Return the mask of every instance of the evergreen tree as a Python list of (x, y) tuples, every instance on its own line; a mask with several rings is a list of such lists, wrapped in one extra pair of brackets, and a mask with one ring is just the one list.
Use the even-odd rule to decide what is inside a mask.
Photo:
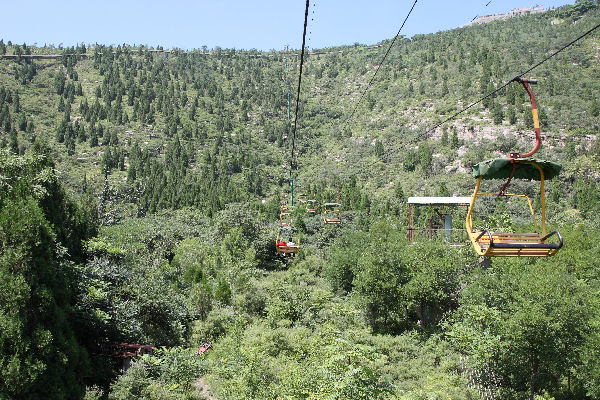
[(15, 93), (13, 97), (13, 109), (14, 113), (19, 113), (21, 112), (20, 97), (18, 92), (16, 90)]
[(62, 96), (60, 98), (59, 96), (59, 101), (57, 109), (58, 112), (64, 112), (65, 108), (65, 103)]
[(441, 91), (441, 97), (448, 95), (449, 91), (446, 78), (444, 79)]
[(509, 121), (510, 124), (513, 125), (517, 123), (517, 117), (514, 106), (511, 104), (508, 105), (507, 113), (507, 117)]
[(590, 106), (590, 115), (593, 117), (598, 117), (600, 114), (600, 106), (596, 98), (597, 97), (593, 97)]
[(383, 144), (380, 140), (376, 140), (375, 147), (375, 153), (377, 156), (377, 157), (381, 158), (383, 157), (385, 152)]
[(25, 131), (27, 127), (27, 120), (25, 115), (24, 114), (20, 114), (22, 115), (19, 118), (18, 127), (20, 131)]
[(441, 142), (442, 146), (447, 146), (448, 144), (448, 133), (446, 127), (443, 127), (442, 135), (441, 138)]
[(66, 77), (61, 73), (63, 72), (57, 72), (54, 79), (54, 84), (53, 84), (55, 91), (56, 94), (61, 95), (64, 93)]
[(502, 124), (504, 117), (504, 113), (502, 109), (502, 107), (499, 102), (495, 101), (494, 101), (491, 106), (491, 115), (493, 120), (495, 124), (499, 125)]
[(461, 146), (460, 145), (456, 128), (455, 129), (454, 127), (453, 132), (451, 139), (451, 144), (450, 144), (452, 149), (457, 149)]
[(548, 128), (549, 126), (548, 115), (545, 109), (540, 107), (539, 110), (539, 121), (542, 128)]
[(75, 143), (75, 139), (72, 134), (68, 135), (65, 135), (65, 147), (66, 145), (68, 155), (71, 156), (75, 154), (75, 147), (76, 147)]
[(75, 337), (71, 319), (73, 314), (72, 306), (78, 277), (72, 262), (80, 262), (83, 252), (82, 245), (86, 223), (75, 204), (68, 199), (47, 157), (42, 159), (37, 155), (17, 158), (0, 152), (0, 174), (11, 184), (4, 186), (0, 206), (0, 312), (3, 316), (4, 329), (0, 329), (0, 398), (47, 399), (81, 398), (84, 393), (83, 377), (88, 376), (86, 354)]
[(10, 132), (9, 147), (9, 149), (12, 154), (18, 155), (19, 154), (19, 150), (18, 137), (16, 129), (13, 126)]
[(96, 131), (92, 125), (90, 129), (89, 142), (90, 147), (93, 147), (91, 148), (98, 146), (98, 138), (96, 132)]

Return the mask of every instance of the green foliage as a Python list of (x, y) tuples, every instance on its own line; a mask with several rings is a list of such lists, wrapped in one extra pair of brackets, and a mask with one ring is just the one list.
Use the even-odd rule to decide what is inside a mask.
[(0, 174), (3, 184), (0, 188), (0, 241), (2, 245), (0, 252), (0, 311), (3, 326), (0, 336), (1, 371), (0, 376), (0, 396), (10, 398), (60, 398), (81, 396), (83, 392), (83, 377), (88, 366), (87, 352), (80, 346), (73, 330), (73, 322), (70, 317), (76, 273), (73, 263), (81, 253), (79, 248), (85, 229), (81, 229), (85, 222), (81, 218), (76, 207), (64, 193), (61, 186), (53, 172), (51, 163), (44, 156), (32, 154), (24, 157), (13, 156), (1, 149), (0, 154)]
[(145, 354), (136, 360), (131, 368), (111, 385), (111, 390), (108, 398), (112, 400), (139, 399), (149, 400), (176, 399), (202, 399), (201, 394), (192, 386), (204, 368), (205, 362), (201, 357), (195, 354), (194, 350), (180, 347), (175, 347), (170, 349), (163, 348), (154, 350), (153, 354)]
[(495, 372), (511, 390), (523, 393), (530, 391), (535, 394), (542, 388), (553, 388), (579, 363), (578, 352), (584, 348), (584, 340), (589, 330), (593, 312), (588, 306), (591, 293), (588, 287), (554, 262), (547, 261), (527, 265), (523, 262), (504, 262), (491, 273), (480, 276), (463, 294), (461, 306), (452, 318), (454, 322), (449, 328), (448, 336), (461, 350), (472, 356), (482, 367), (491, 362)]
[(493, 120), (495, 124), (502, 124), (504, 117), (504, 113), (501, 104), (497, 102), (493, 102), (492, 106), (491, 107), (491, 115)]
[[(293, 211), (295, 228), (301, 233), (301, 253), (283, 260), (274, 254), (274, 243), (281, 185), (287, 185), (290, 125), (285, 121), (287, 83), (280, 78), (284, 53), (220, 49), (158, 53), (141, 46), (78, 46), (63, 52), (89, 55), (85, 58), (64, 56), (56, 67), (43, 68), (25, 59), (0, 60), (0, 142), (4, 150), (0, 194), (3, 235), (12, 241), (1, 250), (4, 267), (3, 324), (14, 342), (2, 342), (4, 360), (16, 359), (1, 372), (15, 383), (10, 390), (32, 389), (28, 394), (0, 393), (0, 397), (31, 397), (52, 376), (52, 387), (69, 387), (55, 397), (83, 396), (82, 373), (88, 384), (110, 389), (110, 398), (195, 398), (191, 383), (202, 373), (220, 398), (332, 398), (471, 399), (476, 397), (458, 371), (459, 350), (479, 372), (490, 368), (502, 379), (502, 398), (525, 398), (537, 363), (533, 394), (556, 399), (598, 397), (597, 277), (598, 141), (592, 142), (598, 126), (596, 43), (591, 35), (535, 71), (536, 91), (545, 141), (539, 157), (565, 162), (565, 174), (550, 185), (549, 224), (563, 231), (565, 246), (553, 259), (536, 262), (494, 260), (491, 270), (473, 270), (473, 253), (441, 244), (405, 242), (406, 196), (469, 193), (469, 165), (521, 148), (533, 124), (527, 96), (517, 83), (443, 127), (440, 143), (420, 133), (495, 87), (545, 54), (595, 25), (598, 18), (597, 3), (582, 1), (552, 11), (398, 40), (350, 127), (340, 126), (372, 70), (372, 59), (386, 49), (359, 45), (327, 49), (306, 59), (306, 96), (301, 99), (297, 143), (297, 185), (320, 204), (340, 198), (345, 213), (342, 226), (323, 226), (322, 216)], [(197, 369), (196, 358), (180, 348), (160, 351), (115, 380), (116, 368), (106, 353), (112, 341), (172, 346), (210, 340), (214, 346)], [(46, 137), (66, 189), (81, 205), (68, 200), (47, 159), (27, 159), (36, 137)], [(507, 230), (521, 229), (512, 208), (490, 207), (484, 215), (490, 223)], [(18, 54), (51, 50), (0, 42), (0, 50)], [(491, 127), (490, 119), (525, 131), (504, 136), (502, 127)], [(530, 193), (531, 185), (514, 181), (515, 188)], [(94, 399), (102, 395), (91, 385), (86, 396)], [(26, 227), (14, 223), (15, 216), (29, 223)], [(24, 329), (34, 323), (41, 331)], [(16, 260), (22, 271), (12, 272)]]

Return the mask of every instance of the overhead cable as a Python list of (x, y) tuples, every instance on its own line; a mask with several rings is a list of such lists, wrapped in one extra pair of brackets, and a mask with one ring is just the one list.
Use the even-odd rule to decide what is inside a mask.
[(359, 104), (361, 103), (362, 99), (370, 87), (383, 63), (390, 52), (395, 42), (399, 36), (405, 24), (412, 12), (418, 0), (415, 0), (411, 8), (405, 18), (402, 24), (397, 33), (388, 47), (386, 52), (379, 63), (376, 70), (369, 82), (367, 86), (363, 91), (352, 112), (350, 116), (346, 121), (346, 124), (351, 121), (357, 109)]
[(436, 125), (426, 131), (421, 135), (417, 136), (425, 136), (447, 122), (454, 119), (459, 115), (488, 98), (494, 95), (506, 87), (515, 80), (522, 77), (547, 61), (594, 31), (600, 27), (600, 23), (578, 37), (563, 46), (558, 50), (543, 59), (531, 67), (515, 76), (505, 83), (474, 102), (465, 107)]

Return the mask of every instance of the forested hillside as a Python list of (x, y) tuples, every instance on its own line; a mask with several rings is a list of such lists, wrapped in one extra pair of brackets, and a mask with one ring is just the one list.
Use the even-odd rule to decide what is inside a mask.
[[(397, 40), (382, 65), (378, 65), (392, 41), (386, 39), (374, 47), (359, 44), (315, 50), (305, 55), (298, 117), (294, 114), (300, 51), (265, 52), (216, 48), (189, 51), (128, 46), (81, 45), (66, 49), (0, 42), (0, 399), (25, 398), (148, 399), (199, 398), (237, 399), (322, 398), (476, 399), (485, 392), (497, 399), (600, 399), (599, 211), (600, 207), (600, 35), (596, 31), (530, 72), (540, 112), (543, 145), (536, 157), (562, 163), (563, 172), (546, 186), (548, 226), (561, 231), (565, 247), (551, 258), (497, 258), (482, 264), (465, 237), (455, 246), (440, 240), (407, 241), (408, 196), (470, 196), (475, 184), (470, 167), (481, 161), (532, 148), (533, 124), (529, 97), (517, 82), (434, 130), (430, 128), (500, 86), (600, 22), (599, 2), (579, 1), (574, 6)], [(297, 205), (291, 212), (301, 246), (296, 257), (279, 257), (274, 250), (282, 199), (290, 199), (290, 165)], [(514, 206), (492, 201), (478, 210), (477, 220), (515, 232), (530, 223)], [(118, 343), (153, 345), (156, 351), (139, 357), (124, 374), (115, 347)], [(323, 224), (323, 203), (342, 202), (343, 222), (339, 225)], [(519, 181), (510, 187), (530, 196), (539, 212), (539, 182)], [(414, 216), (417, 225), (426, 226), (434, 211), (422, 209)], [(319, 213), (310, 214), (299, 200), (315, 198)], [(293, 122), (297, 124), (295, 159), (290, 161)], [(202, 355), (195, 351), (209, 341), (213, 348)], [(459, 226), (465, 214), (457, 209), (452, 212)]]

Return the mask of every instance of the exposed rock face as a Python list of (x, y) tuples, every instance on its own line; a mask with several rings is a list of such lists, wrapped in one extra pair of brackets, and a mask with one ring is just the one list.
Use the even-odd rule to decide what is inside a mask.
[(468, 26), (474, 24), (481, 24), (500, 19), (505, 20), (509, 18), (543, 12), (548, 11), (542, 7), (535, 6), (537, 7), (531, 7), (517, 8), (512, 10), (507, 13), (499, 14), (492, 14), (480, 16), (473, 21), (464, 26)]

